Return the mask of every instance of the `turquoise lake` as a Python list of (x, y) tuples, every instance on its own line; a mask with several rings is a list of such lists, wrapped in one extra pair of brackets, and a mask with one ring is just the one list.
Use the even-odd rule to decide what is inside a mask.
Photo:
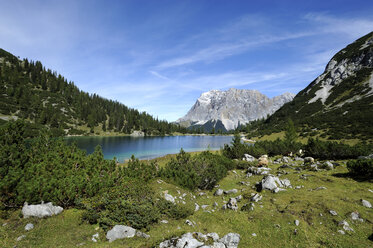
[(217, 150), (230, 143), (233, 137), (234, 136), (208, 136), (176, 136), (154, 137), (129, 137), (125, 136), (115, 137), (67, 137), (66, 140), (69, 144), (76, 142), (77, 146), (82, 149), (87, 151), (88, 154), (93, 152), (95, 147), (99, 144), (102, 148), (105, 159), (113, 159), (115, 156), (119, 162), (123, 162), (125, 160), (130, 158), (133, 154), (136, 158), (143, 159), (150, 159), (170, 154), (174, 154), (179, 152), (182, 147), (186, 152), (209, 150)]

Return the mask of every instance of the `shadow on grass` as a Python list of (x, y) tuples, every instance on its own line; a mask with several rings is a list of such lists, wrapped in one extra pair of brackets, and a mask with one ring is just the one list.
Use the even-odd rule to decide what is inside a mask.
[(369, 177), (359, 176), (357, 176), (347, 172), (348, 173), (336, 173), (332, 174), (332, 176), (340, 178), (350, 178), (356, 181), (361, 182), (367, 181), (368, 182), (373, 182), (373, 179)]

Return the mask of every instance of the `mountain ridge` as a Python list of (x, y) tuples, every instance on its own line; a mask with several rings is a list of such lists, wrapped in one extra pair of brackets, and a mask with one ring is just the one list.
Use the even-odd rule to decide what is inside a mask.
[(203, 92), (192, 107), (184, 117), (179, 118), (176, 122), (191, 129), (194, 128), (200, 127), (208, 131), (213, 128), (225, 131), (232, 130), (251, 121), (267, 117), (267, 115), (271, 114), (281, 107), (285, 103), (293, 99), (294, 94), (287, 92), (281, 95), (270, 98), (256, 90), (230, 88), (226, 91), (218, 90), (211, 90), (207, 92)]
[(259, 134), (267, 134), (284, 130), (288, 118), (292, 119), (304, 136), (308, 136), (312, 133), (311, 130), (322, 130), (322, 135), (331, 139), (351, 138), (368, 139), (373, 137), (373, 55), (373, 32), (369, 33), (348, 45), (333, 56), (326, 66), (322, 74), (315, 79), (305, 88), (297, 94), (291, 102), (285, 104), (264, 122), (263, 125), (256, 127)]

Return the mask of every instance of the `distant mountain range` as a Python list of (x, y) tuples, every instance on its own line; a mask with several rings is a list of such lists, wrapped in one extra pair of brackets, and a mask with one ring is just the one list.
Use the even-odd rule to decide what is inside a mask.
[(323, 73), (319, 76), (304, 89), (298, 93), (292, 101), (286, 104), (275, 113), (259, 127), (259, 131), (269, 133), (282, 130), (288, 118), (291, 118), (305, 135), (309, 134), (311, 130), (317, 130), (322, 131), (324, 136), (333, 139), (349, 138), (370, 139), (372, 142), (373, 134), (373, 31), (352, 43), (334, 55), (327, 65)]
[(196, 128), (201, 128), (207, 131), (211, 131), (212, 129), (226, 131), (232, 130), (251, 121), (267, 117), (267, 116), (272, 114), (284, 104), (292, 100), (295, 94), (285, 93), (279, 96), (269, 98), (256, 90), (247, 90), (230, 88), (228, 91), (212, 90), (201, 94), (201, 95), (196, 102), (184, 117), (180, 118), (176, 122), (185, 127), (191, 129)]

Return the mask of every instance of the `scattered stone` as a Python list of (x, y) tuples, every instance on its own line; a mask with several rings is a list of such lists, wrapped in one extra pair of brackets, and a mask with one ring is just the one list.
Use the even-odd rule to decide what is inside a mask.
[(329, 213), (334, 216), (337, 216), (338, 215), (336, 211), (332, 210), (329, 210)]
[(254, 162), (256, 160), (255, 157), (252, 156), (248, 154), (244, 154), (244, 156), (243, 160), (249, 162)]
[(26, 235), (23, 235), (19, 236), (16, 240), (17, 242), (22, 240), (22, 239), (26, 238)]
[(97, 233), (91, 236), (93, 237), (90, 239), (94, 242), (97, 242), (97, 240), (99, 237), (99, 233)]
[(25, 230), (28, 231), (33, 229), (34, 227), (35, 226), (31, 223), (29, 223), (25, 226)]
[(369, 189), (367, 190), (372, 193), (373, 193), (373, 190)]
[(345, 235), (345, 232), (342, 230), (341, 230), (336, 231), (342, 235)]
[(302, 186), (296, 186), (295, 189), (299, 189), (304, 188), (303, 184)]
[(365, 221), (361, 218), (360, 217), (359, 213), (356, 211), (354, 212), (352, 212), (351, 215), (351, 219), (355, 221), (363, 222)]
[(260, 167), (264, 166), (268, 166), (268, 156), (266, 155), (262, 155), (258, 160), (258, 166)]
[[(262, 167), (250, 167), (247, 169), (247, 173), (248, 172), (246, 176), (249, 177), (254, 174), (255, 175), (267, 175), (271, 169), (272, 168)], [(252, 174), (249, 176), (247, 175)]]
[(213, 207), (218, 207), (218, 203), (216, 202), (214, 202)]
[(188, 226), (193, 226), (197, 223), (191, 221), (187, 219), (185, 222), (185, 224), (190, 225)]
[(166, 220), (161, 220), (160, 222), (163, 224), (167, 224), (169, 222)]
[(252, 176), (253, 176), (253, 174), (249, 172), (246, 174), (247, 179), (248, 178)]
[(281, 226), (282, 225), (278, 224), (273, 225), (277, 228), (281, 228)]
[(296, 229), (294, 229), (294, 233), (293, 231), (294, 235), (296, 235), (298, 234), (298, 230)]
[(370, 202), (366, 200), (362, 199), (361, 201), (363, 206), (368, 208), (372, 208), (372, 206)]
[(294, 159), (295, 161), (299, 161), (304, 162), (304, 159), (300, 157), (295, 157)]
[(288, 188), (292, 188), (292, 186), (289, 179), (284, 179), (279, 181), (281, 182), (281, 183), (283, 187)]
[[(177, 248), (181, 247), (186, 248), (197, 248), (195, 247), (204, 248), (237, 248), (239, 243), (239, 238), (240, 240), (239, 234), (232, 233), (226, 234), (223, 238), (219, 240), (218, 234), (214, 233), (208, 233), (207, 235), (197, 232), (193, 233), (187, 233), (179, 237), (171, 238), (170, 240), (166, 240), (160, 243), (159, 248)], [(213, 243), (209, 242), (209, 238), (213, 239)], [(208, 242), (208, 244), (204, 243)]]
[(133, 228), (128, 226), (120, 225), (115, 225), (112, 229), (107, 232), (106, 238), (111, 242), (115, 241), (116, 239), (131, 238), (135, 236), (136, 232), (137, 231)]
[(219, 235), (216, 233), (209, 233), (205, 236), (212, 238), (214, 242), (215, 241), (218, 241), (219, 239)]
[(258, 235), (256, 233), (252, 233), (252, 236), (256, 237)]
[(299, 226), (300, 223), (299, 220), (295, 220), (295, 222), (294, 222), (296, 226)]
[(290, 163), (291, 161), (291, 159), (289, 157), (285, 156), (283, 157), (282, 158), (282, 162), (285, 163)]
[(198, 240), (194, 238), (192, 233), (187, 233), (183, 235), (182, 235), (180, 239), (177, 241), (176, 246), (177, 247), (198, 247), (204, 245), (204, 243), (199, 241)]
[(334, 168), (333, 164), (329, 161), (327, 161), (323, 164), (323, 168), (327, 169), (328, 170), (333, 170)]
[(49, 217), (53, 215), (56, 215), (60, 214), (63, 210), (63, 208), (59, 206), (55, 206), (50, 202), (45, 204), (42, 202), (41, 204), (33, 205), (29, 205), (26, 201), (22, 209), (22, 213), (24, 217), (24, 218), (33, 217), (43, 218), (44, 217)]
[(226, 208), (236, 211), (238, 210), (238, 207), (236, 198), (230, 198), (227, 204), (226, 203)]
[(261, 201), (262, 200), (262, 196), (260, 194), (256, 193), (250, 198), (251, 201), (256, 202)]
[(224, 191), (224, 194), (234, 194), (238, 192), (238, 190), (236, 189), (230, 189), (232, 190)]
[(206, 193), (205, 192), (201, 192), (197, 195), (202, 196), (206, 195)]
[(315, 162), (314, 158), (310, 157), (305, 157), (304, 159), (304, 163), (314, 163)]
[(244, 204), (241, 209), (241, 211), (254, 211), (255, 204), (254, 203), (250, 203), (248, 204)]
[(236, 201), (239, 202), (243, 199), (242, 195), (240, 195), (236, 197)]
[(306, 174), (302, 174), (300, 177), (300, 179), (308, 180), (308, 177), (312, 175)]
[(272, 175), (268, 175), (263, 178), (260, 185), (262, 190), (265, 189), (269, 190), (275, 193), (280, 192), (278, 191), (284, 190), (283, 187), (288, 188), (286, 187), (291, 187), (291, 184), (289, 180), (287, 179), (281, 180), (277, 177)]
[(354, 231), (349, 225), (347, 221), (343, 220), (344, 221), (339, 222), (339, 226), (342, 226), (345, 231), (354, 232)]
[(2, 226), (4, 227), (9, 223), (3, 223)]
[(137, 237), (141, 237), (147, 239), (151, 238), (149, 237), (151, 236), (147, 234), (140, 231), (136, 231), (136, 235)]
[(202, 205), (202, 207), (201, 205), (202, 209), (206, 209), (209, 205)]
[(322, 186), (316, 188), (313, 190), (323, 190), (328, 189), (326, 187)]
[(222, 238), (219, 241), (225, 245), (226, 247), (227, 248), (237, 248), (240, 241), (240, 235), (236, 233), (229, 233)]
[[(214, 242), (212, 247), (215, 248), (226, 248), (225, 244), (218, 242)], [(210, 248), (210, 246), (205, 247), (208, 248)]]
[(193, 211), (197, 211), (201, 208), (200, 207), (196, 202), (195, 205), (195, 210)]
[(214, 196), (220, 196), (225, 192), (221, 189), (217, 189), (214, 194)]
[(309, 170), (314, 171), (318, 171), (319, 170), (317, 166), (317, 164), (313, 164), (309, 165)]
[(173, 203), (175, 203), (175, 198), (171, 195), (167, 193), (164, 193), (164, 199)]
[(194, 232), (193, 235), (194, 233), (194, 237), (195, 235), (197, 239), (205, 242), (205, 241), (209, 240), (208, 239), (207, 235), (204, 234), (199, 232)]
[(158, 185), (159, 184), (163, 183), (163, 180), (159, 179), (157, 181)]

